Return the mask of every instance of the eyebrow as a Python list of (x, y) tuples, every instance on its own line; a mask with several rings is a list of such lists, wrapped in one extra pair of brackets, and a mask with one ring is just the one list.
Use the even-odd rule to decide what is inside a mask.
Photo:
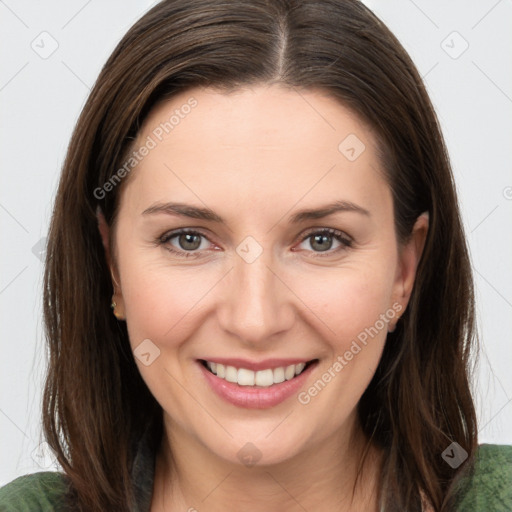
[[(212, 210), (206, 207), (204, 208), (181, 203), (171, 202), (165, 203), (157, 203), (151, 206), (142, 212), (142, 215), (160, 214), (162, 213), (170, 215), (210, 221), (226, 225), (226, 221)], [(289, 219), (289, 223), (296, 224), (309, 220), (320, 219), (334, 214), (340, 212), (352, 212), (371, 217), (370, 212), (364, 208), (349, 201), (336, 201), (320, 207), (300, 210), (292, 215)]]

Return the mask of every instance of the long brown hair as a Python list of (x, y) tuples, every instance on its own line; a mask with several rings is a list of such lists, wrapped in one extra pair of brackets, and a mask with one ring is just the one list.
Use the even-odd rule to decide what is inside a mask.
[[(155, 429), (155, 439), (161, 434), (162, 411), (142, 379), (132, 356), (125, 323), (116, 320), (111, 311), (112, 282), (97, 224), (96, 210), (99, 205), (110, 227), (115, 223), (123, 182), (104, 191), (123, 164), (142, 123), (156, 103), (194, 86), (214, 87), (225, 91), (246, 85), (278, 83), (288, 87), (323, 90), (359, 115), (377, 133), (382, 163), (392, 192), (398, 241), (406, 241), (417, 218), (424, 210), (429, 212), (429, 230), (410, 303), (395, 332), (389, 334), (380, 364), (357, 409), (367, 438), (385, 450), (380, 486), (381, 511), (420, 511), (420, 491), (438, 511), (451, 510), (456, 479), (472, 459), (478, 444), (475, 412), (470, 387), (475, 338), (473, 283), (449, 160), (435, 113), (413, 61), (385, 25), (359, 1), (341, 0), (164, 0), (151, 9), (128, 31), (102, 69), (74, 130), (62, 171), (49, 232), (44, 282), (44, 315), (50, 363), (43, 398), (43, 423), (45, 435), (71, 483), (69, 499), (77, 510), (98, 511), (128, 510), (132, 502), (130, 474), (136, 442), (147, 425)], [(440, 455), (454, 441), (469, 454), (468, 462), (455, 471)]]

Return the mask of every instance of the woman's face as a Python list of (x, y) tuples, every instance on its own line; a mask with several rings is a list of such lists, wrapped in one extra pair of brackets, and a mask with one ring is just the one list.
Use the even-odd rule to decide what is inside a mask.
[[(394, 228), (392, 194), (382, 174), (372, 133), (351, 113), (328, 95), (273, 86), (259, 86), (225, 94), (197, 87), (157, 106), (146, 120), (134, 146), (138, 163), (123, 190), (115, 236), (115, 274), (120, 286), (115, 300), (126, 318), (130, 341), (140, 373), (164, 411), (166, 421), (178, 438), (191, 440), (208, 455), (239, 463), (258, 460), (259, 465), (280, 462), (331, 441), (341, 432), (348, 435), (354, 425), (356, 405), (376, 370), (388, 334), (407, 305), (427, 223), (421, 218), (409, 245), (398, 246)], [(202, 361), (217, 362), (218, 377), (205, 367)], [(315, 361), (291, 379), (305, 365), (290, 366)]]

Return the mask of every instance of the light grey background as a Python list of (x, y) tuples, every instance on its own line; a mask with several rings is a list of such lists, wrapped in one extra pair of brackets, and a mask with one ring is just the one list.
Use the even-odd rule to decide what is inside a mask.
[[(48, 227), (54, 194), (65, 152), (74, 124), (100, 69), (124, 33), (154, 2), (139, 0), (88, 0), (56, 1), (0, 0), (0, 101), (2, 116), (0, 127), (0, 238), (1, 244), (0, 303), (1, 324), (0, 361), (0, 486), (23, 474), (56, 468), (40, 440), (40, 403), (45, 361), (42, 327), (41, 285), (43, 268), (39, 257)], [(474, 387), (480, 424), (480, 442), (512, 444), (512, 340), (512, 234), (512, 0), (395, 0), (365, 0), (367, 4), (384, 20), (409, 52), (424, 77), (442, 125), (451, 156), (475, 272), (479, 325), (482, 341), (479, 378)]]

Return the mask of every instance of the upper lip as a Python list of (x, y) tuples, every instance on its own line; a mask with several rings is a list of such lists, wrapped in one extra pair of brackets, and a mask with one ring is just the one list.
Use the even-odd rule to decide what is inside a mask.
[(232, 366), (236, 368), (243, 368), (255, 371), (269, 369), (274, 369), (280, 367), (285, 367), (302, 363), (308, 363), (314, 359), (295, 358), (277, 359), (278, 358), (267, 359), (260, 361), (251, 361), (239, 358), (219, 358), (215, 357), (209, 358), (208, 357), (201, 360), (217, 363), (226, 366)]

